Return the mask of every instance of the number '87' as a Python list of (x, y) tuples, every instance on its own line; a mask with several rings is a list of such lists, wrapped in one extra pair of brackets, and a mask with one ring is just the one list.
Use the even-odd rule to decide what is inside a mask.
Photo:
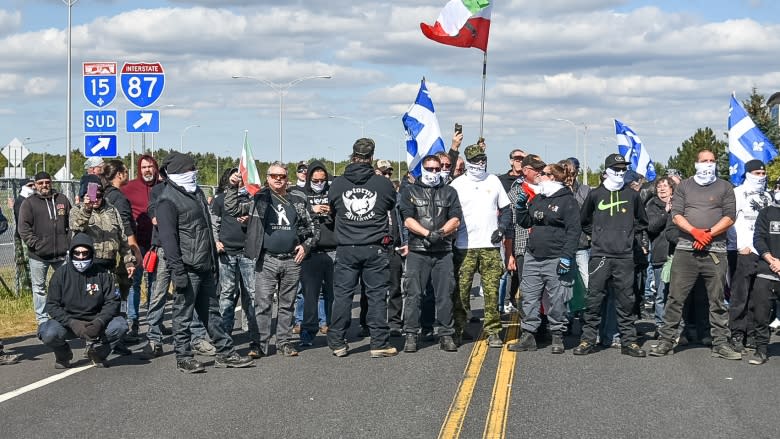
[(143, 78), (136, 76), (132, 76), (128, 78), (128, 85), (126, 91), (127, 96), (133, 98), (137, 98), (141, 96), (143, 92), (142, 82), (144, 83), (148, 83), (146, 97), (151, 98), (153, 95), (153, 91), (159, 77), (153, 76), (144, 76)]

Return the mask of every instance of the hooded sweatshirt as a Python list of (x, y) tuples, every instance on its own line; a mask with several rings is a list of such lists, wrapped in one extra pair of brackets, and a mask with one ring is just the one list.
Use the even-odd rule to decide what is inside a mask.
[[(307, 199), (307, 203), (310, 215), (315, 225), (319, 230), (319, 240), (315, 246), (315, 250), (322, 251), (328, 251), (335, 250), (337, 243), (336, 235), (334, 229), (335, 223), (332, 217), (326, 213), (316, 213), (312, 210), (312, 206), (319, 205), (327, 205), (330, 186), (330, 176), (325, 165), (322, 162), (314, 160), (309, 165), (306, 180), (302, 192)], [(325, 171), (326, 179), (325, 185), (322, 191), (318, 193), (312, 189), (311, 184), (312, 174), (318, 170)]]
[[(61, 265), (54, 273), (50, 282), (45, 310), (52, 318), (67, 328), (71, 319), (87, 321), (100, 320), (105, 328), (112, 318), (119, 315), (120, 301), (118, 294), (114, 289), (113, 275), (98, 266), (94, 265), (82, 273), (75, 269), (69, 257), (65, 264)], [(83, 246), (93, 249), (93, 241), (87, 234), (79, 233), (74, 236), (70, 248), (71, 252), (76, 246)]]
[[(153, 226), (148, 210), (149, 200), (152, 189), (159, 181), (159, 171), (158, 164), (152, 156), (147, 155), (143, 155), (138, 158), (136, 169), (137, 173), (136, 178), (128, 182), (121, 190), (131, 205), (133, 219), (136, 224), (136, 228), (135, 232), (137, 241), (140, 247), (145, 248), (150, 248)], [(141, 162), (144, 160), (151, 161), (154, 167), (154, 172), (152, 182), (146, 182), (143, 178), (141, 172)]]
[(18, 230), (19, 234), (29, 250), (30, 258), (42, 261), (63, 260), (69, 248), (70, 234), (69, 225), (70, 203), (64, 195), (53, 190), (47, 198), (37, 193), (33, 194), (23, 202), (20, 208)]
[(329, 190), (328, 199), (331, 206), (331, 214), (335, 219), (335, 229), (338, 245), (368, 245), (381, 243), (384, 238), (390, 236), (388, 218), (388, 212), (394, 208), (396, 203), (396, 193), (390, 180), (382, 176), (376, 174), (369, 163), (352, 163), (346, 167), (344, 175), (335, 179)]

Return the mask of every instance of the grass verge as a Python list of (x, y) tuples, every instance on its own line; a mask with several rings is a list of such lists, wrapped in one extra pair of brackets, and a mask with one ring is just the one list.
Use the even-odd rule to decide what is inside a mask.
[(0, 338), (23, 335), (35, 332), (37, 328), (33, 307), (31, 294), (27, 294), (19, 297), (8, 295), (0, 295)]

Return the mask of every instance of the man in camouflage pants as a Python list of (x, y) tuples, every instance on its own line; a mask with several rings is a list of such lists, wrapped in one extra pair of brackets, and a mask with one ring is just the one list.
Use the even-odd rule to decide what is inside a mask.
[(505, 267), (499, 249), (511, 228), (511, 218), (510, 201), (498, 177), (487, 173), (487, 158), (481, 145), (471, 145), (465, 149), (466, 173), (452, 182), (451, 186), (456, 189), (462, 208), (463, 217), (457, 232), (455, 259), (458, 287), (453, 299), (456, 343), (462, 343), (467, 314), (470, 307), (470, 290), (475, 272), (480, 272), (484, 295), (484, 330), (488, 337), (489, 347), (501, 348), (503, 344), (499, 334), (501, 327), (500, 315), (498, 311), (498, 286)]

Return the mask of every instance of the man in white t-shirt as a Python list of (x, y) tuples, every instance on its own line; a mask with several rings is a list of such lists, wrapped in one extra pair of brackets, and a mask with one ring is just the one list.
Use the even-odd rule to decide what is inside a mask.
[(456, 189), (462, 207), (463, 217), (457, 232), (455, 255), (455, 262), (457, 277), (457, 286), (454, 301), (455, 336), (458, 343), (462, 341), (468, 311), (470, 307), (470, 290), (475, 272), (480, 273), (484, 294), (484, 330), (488, 336), (489, 347), (501, 348), (503, 344), (499, 334), (501, 327), (500, 315), (497, 307), (499, 282), (505, 267), (500, 254), (500, 248), (511, 227), (511, 218), (510, 201), (498, 177), (487, 173), (487, 157), (483, 149), (477, 145), (471, 145), (464, 150), (466, 173), (452, 182), (451, 186)]

